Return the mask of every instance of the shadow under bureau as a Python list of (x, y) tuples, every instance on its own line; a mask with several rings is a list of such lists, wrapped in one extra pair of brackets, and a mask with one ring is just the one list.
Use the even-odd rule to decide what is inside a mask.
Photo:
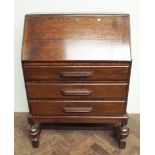
[(39, 143), (39, 137), (41, 129), (41, 125), (45, 123), (53, 123), (92, 124), (96, 123), (111, 124), (115, 132), (116, 137), (119, 143), (119, 148), (125, 148), (126, 144), (125, 139), (129, 133), (129, 129), (127, 126), (128, 116), (126, 111), (131, 67), (130, 40), (129, 15), (124, 14), (120, 15), (84, 14), (46, 14), (35, 14), (33, 15), (26, 15), (25, 20), (23, 40), (22, 51), (22, 64), (28, 103), (29, 107), (28, 124), (28, 132), (31, 138), (33, 147), (38, 147)]

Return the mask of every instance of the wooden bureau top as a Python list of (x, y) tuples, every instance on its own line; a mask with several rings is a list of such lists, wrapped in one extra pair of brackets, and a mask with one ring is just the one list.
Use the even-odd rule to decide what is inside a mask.
[(87, 15), (73, 14), (75, 15), (64, 14), (60, 15), (56, 14), (52, 14), (50, 15), (26, 15), (25, 20), (24, 33), (22, 51), (22, 60), (25, 61), (68, 61), (75, 60), (79, 61), (84, 60), (95, 60), (101, 61), (105, 60), (120, 61), (131, 61), (130, 46), (130, 40), (129, 19), (129, 15), (96, 15), (98, 14)]

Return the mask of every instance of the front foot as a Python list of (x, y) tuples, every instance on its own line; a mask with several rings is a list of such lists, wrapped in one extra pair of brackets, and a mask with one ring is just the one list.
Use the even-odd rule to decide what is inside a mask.
[(40, 124), (38, 123), (34, 123), (33, 125), (31, 124), (28, 125), (28, 133), (31, 138), (32, 144), (32, 145), (34, 148), (38, 148), (39, 146), (39, 137), (41, 130)]
[(119, 148), (122, 149), (126, 148), (126, 142), (125, 138), (127, 138), (129, 134), (129, 128), (126, 126), (119, 126), (117, 127), (116, 128), (116, 134), (119, 144)]

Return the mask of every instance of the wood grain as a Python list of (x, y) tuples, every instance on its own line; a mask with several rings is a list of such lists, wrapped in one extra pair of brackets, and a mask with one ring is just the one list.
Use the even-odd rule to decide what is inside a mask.
[[(95, 115), (104, 116), (108, 115), (115, 116), (123, 115), (125, 114), (124, 107), (125, 104), (124, 103), (125, 101), (86, 101), (59, 101), (47, 100), (49, 101), (43, 100), (29, 100), (31, 112), (33, 116), (40, 115), (74, 115)], [(74, 108), (73, 111), (66, 112), (65, 113), (64, 108)], [(89, 109), (86, 109), (87, 108)]]
[(32, 80), (38, 80), (43, 81), (47, 80), (54, 81), (80, 81), (78, 80), (85, 81), (95, 81), (116, 80), (120, 81), (122, 80), (127, 81), (127, 80), (129, 76), (129, 65), (125, 65), (127, 66), (92, 66), (94, 67), (86, 66), (61, 66), (63, 67), (57, 66), (24, 66), (25, 78), (25, 79), (29, 81)]
[[(127, 87), (127, 83), (109, 83), (111, 84), (103, 83), (97, 83), (93, 84), (85, 83), (84, 84), (80, 83), (76, 84), (77, 83), (41, 83), (31, 82), (27, 82), (26, 84), (28, 96), (30, 99), (34, 99), (38, 98), (43, 99), (63, 99), (68, 98), (75, 99), (79, 98), (80, 99), (90, 99), (94, 98), (101, 99), (125, 99), (127, 95), (127, 91), (126, 93)], [(84, 96), (84, 95), (65, 95), (61, 92), (64, 91), (71, 91), (69, 92), (77, 91), (81, 92), (81, 93), (86, 90), (91, 91), (91, 94), (89, 95)]]
[(25, 26), (23, 44), (23, 55), (22, 57), (23, 61), (52, 61), (75, 60), (122, 60), (129, 61), (131, 60), (130, 51), (130, 45), (129, 22), (129, 15), (56, 15), (52, 15), (27, 15), (25, 18)]
[[(126, 112), (127, 101), (131, 68), (130, 38), (129, 15), (125, 14), (110, 15), (104, 14), (85, 14), (81, 15), (77, 14), (68, 14), (64, 15), (60, 14), (48, 14), (44, 15), (26, 15), (25, 19), (23, 39), (22, 50), (22, 64), (25, 83), (29, 108), (28, 123), (29, 125), (28, 132), (30, 136), (34, 147), (39, 147), (39, 136), (42, 123), (89, 123), (108, 123), (115, 126), (117, 133), (117, 137), (120, 148), (125, 148), (126, 143), (125, 140), (129, 133), (128, 127), (126, 127), (128, 120), (128, 116)], [(95, 152), (107, 154), (106, 150), (102, 149), (99, 144), (94, 144), (87, 154), (92, 154)], [(57, 148), (61, 148), (61, 146), (55, 145), (55, 149), (52, 154), (62, 154), (63, 150), (61, 149), (56, 153)], [(80, 153), (78, 149), (74, 150), (75, 154)]]
[[(31, 155), (29, 154), (36, 155), (107, 155), (105, 154), (114, 155), (140, 155), (140, 118), (139, 114), (133, 114), (129, 115), (130, 117), (129, 123), (130, 131), (130, 135), (127, 139), (127, 144), (126, 149), (122, 150), (119, 150), (117, 146), (117, 142), (113, 137), (113, 131), (111, 130), (78, 130), (74, 129), (70, 130), (69, 126), (67, 130), (59, 129), (55, 130), (53, 126), (53, 130), (43, 129), (40, 138), (42, 139), (40, 142), (40, 147), (36, 149), (32, 148), (31, 143), (27, 134), (27, 121), (26, 119), (27, 113), (15, 113), (15, 128), (14, 132), (15, 136), (15, 155), (21, 155), (22, 151), (22, 155)], [(22, 138), (22, 143), (21, 141)]]

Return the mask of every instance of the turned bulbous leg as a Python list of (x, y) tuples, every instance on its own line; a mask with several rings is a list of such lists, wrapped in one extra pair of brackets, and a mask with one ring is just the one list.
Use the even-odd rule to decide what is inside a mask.
[(126, 142), (125, 137), (126, 139), (129, 134), (129, 128), (126, 126), (121, 126), (123, 125), (116, 127), (115, 132), (116, 130), (116, 135), (119, 143), (119, 147), (120, 149), (124, 149), (126, 146)]
[(34, 124), (29, 124), (28, 127), (28, 133), (31, 138), (32, 144), (32, 145), (34, 148), (38, 148), (39, 146), (39, 140), (40, 130), (41, 132), (40, 124), (38, 123), (32, 123)]

